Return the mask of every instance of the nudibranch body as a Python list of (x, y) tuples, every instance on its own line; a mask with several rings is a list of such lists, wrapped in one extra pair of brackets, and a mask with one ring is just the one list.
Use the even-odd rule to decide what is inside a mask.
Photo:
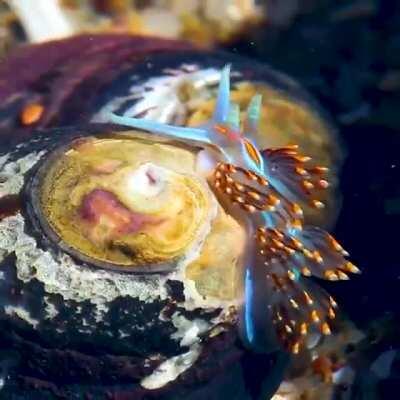
[(257, 346), (260, 331), (265, 333), (265, 328), (257, 325), (270, 318), (280, 341), (286, 349), (296, 354), (305, 345), (310, 334), (316, 331), (324, 335), (329, 335), (331, 330), (329, 321), (335, 318), (337, 303), (321, 288), (306, 278), (312, 276), (333, 281), (349, 279), (348, 273), (358, 273), (359, 269), (345, 258), (349, 255), (332, 236), (320, 228), (304, 224), (302, 205), (307, 204), (318, 209), (325, 205), (313, 195), (329, 186), (325, 176), (328, 168), (309, 165), (310, 158), (300, 154), (296, 145), (260, 151), (252, 137), (257, 137), (258, 121), (260, 116), (261, 96), (254, 96), (248, 106), (245, 120), (241, 124), (239, 105), (230, 102), (230, 67), (226, 66), (222, 71), (213, 118), (208, 123), (196, 128), (175, 126), (138, 118), (122, 117), (112, 114), (109, 119), (115, 123), (140, 129), (179, 140), (198, 143), (203, 149), (199, 156), (199, 169), (203, 171), (210, 186), (226, 209), (237, 217), (248, 230), (247, 248), (244, 263), (244, 289), (241, 330), (245, 342), (252, 346)]

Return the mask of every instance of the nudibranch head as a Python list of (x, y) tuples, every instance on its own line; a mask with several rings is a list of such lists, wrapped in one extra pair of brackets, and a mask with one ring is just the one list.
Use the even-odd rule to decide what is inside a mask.
[(324, 335), (331, 334), (330, 320), (335, 318), (336, 302), (320, 288), (305, 278), (311, 275), (331, 280), (348, 280), (348, 273), (359, 273), (358, 269), (345, 258), (349, 255), (333, 237), (321, 229), (305, 224), (302, 206), (307, 203), (318, 209), (323, 207), (323, 203), (313, 194), (330, 186), (324, 176), (328, 169), (321, 166), (309, 165), (311, 158), (299, 154), (296, 144), (282, 148), (259, 150), (253, 138), (257, 136), (262, 101), (259, 95), (254, 96), (249, 103), (244, 122), (240, 122), (240, 112), (238, 104), (230, 102), (230, 65), (222, 70), (215, 108), (211, 120), (199, 127), (179, 127), (143, 119), (112, 116), (110, 121), (183, 140), (194, 140), (206, 147), (211, 144), (217, 147), (222, 157), (216, 164), (209, 180), (210, 185), (231, 212), (235, 207), (242, 211), (241, 215), (248, 227), (247, 254), (245, 265), (245, 290), (243, 310), (243, 331), (245, 341), (252, 345), (256, 342), (255, 336), (258, 329), (256, 313), (260, 311), (255, 305), (259, 303), (255, 297), (260, 295), (260, 285), (266, 294), (265, 314), (271, 316), (277, 335), (284, 347), (297, 354), (306, 343), (309, 334), (316, 331)]

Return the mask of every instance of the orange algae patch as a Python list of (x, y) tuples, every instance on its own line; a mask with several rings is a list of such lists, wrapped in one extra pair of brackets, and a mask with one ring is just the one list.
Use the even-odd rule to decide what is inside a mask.
[(42, 115), (43, 115), (44, 109), (43, 105), (42, 105), (38, 103), (31, 103), (24, 107), (20, 115), (20, 119), (22, 124), (27, 126), (35, 123), (39, 121)]

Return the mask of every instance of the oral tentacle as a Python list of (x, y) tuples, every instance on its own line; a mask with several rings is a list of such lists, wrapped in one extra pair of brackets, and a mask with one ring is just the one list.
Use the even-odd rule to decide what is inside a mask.
[(144, 119), (129, 117), (124, 117), (113, 114), (110, 114), (109, 119), (111, 123), (113, 123), (131, 127), (133, 128), (140, 129), (172, 138), (179, 139), (192, 140), (207, 143), (211, 143), (209, 136), (209, 132), (207, 129), (201, 128), (184, 127), (174, 126)]

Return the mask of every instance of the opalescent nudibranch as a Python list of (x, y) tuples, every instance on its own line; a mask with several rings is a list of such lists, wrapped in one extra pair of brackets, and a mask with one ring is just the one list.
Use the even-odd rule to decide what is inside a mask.
[[(258, 313), (268, 314), (282, 345), (293, 353), (298, 353), (312, 331), (327, 335), (331, 333), (330, 321), (335, 318), (337, 304), (324, 290), (307, 278), (311, 276), (331, 280), (349, 280), (348, 273), (360, 273), (359, 269), (345, 258), (349, 255), (338, 242), (327, 232), (317, 227), (305, 225), (302, 207), (305, 202), (316, 208), (323, 208), (323, 203), (314, 196), (329, 185), (325, 177), (328, 168), (310, 165), (311, 159), (300, 154), (296, 145), (273, 149), (259, 150), (251, 138), (257, 133), (262, 99), (259, 95), (254, 96), (248, 106), (245, 119), (241, 124), (239, 105), (230, 102), (230, 65), (222, 70), (215, 109), (211, 120), (202, 126), (195, 128), (174, 126), (137, 118), (121, 117), (113, 114), (110, 118), (111, 122), (136, 128), (181, 140), (197, 141), (204, 148), (206, 175), (211, 188), (227, 208), (245, 222), (249, 231), (247, 258), (245, 262), (245, 288), (242, 325), (244, 340), (251, 345), (255, 345), (256, 338)], [(265, 301), (260, 309), (259, 293), (264, 293)]]

